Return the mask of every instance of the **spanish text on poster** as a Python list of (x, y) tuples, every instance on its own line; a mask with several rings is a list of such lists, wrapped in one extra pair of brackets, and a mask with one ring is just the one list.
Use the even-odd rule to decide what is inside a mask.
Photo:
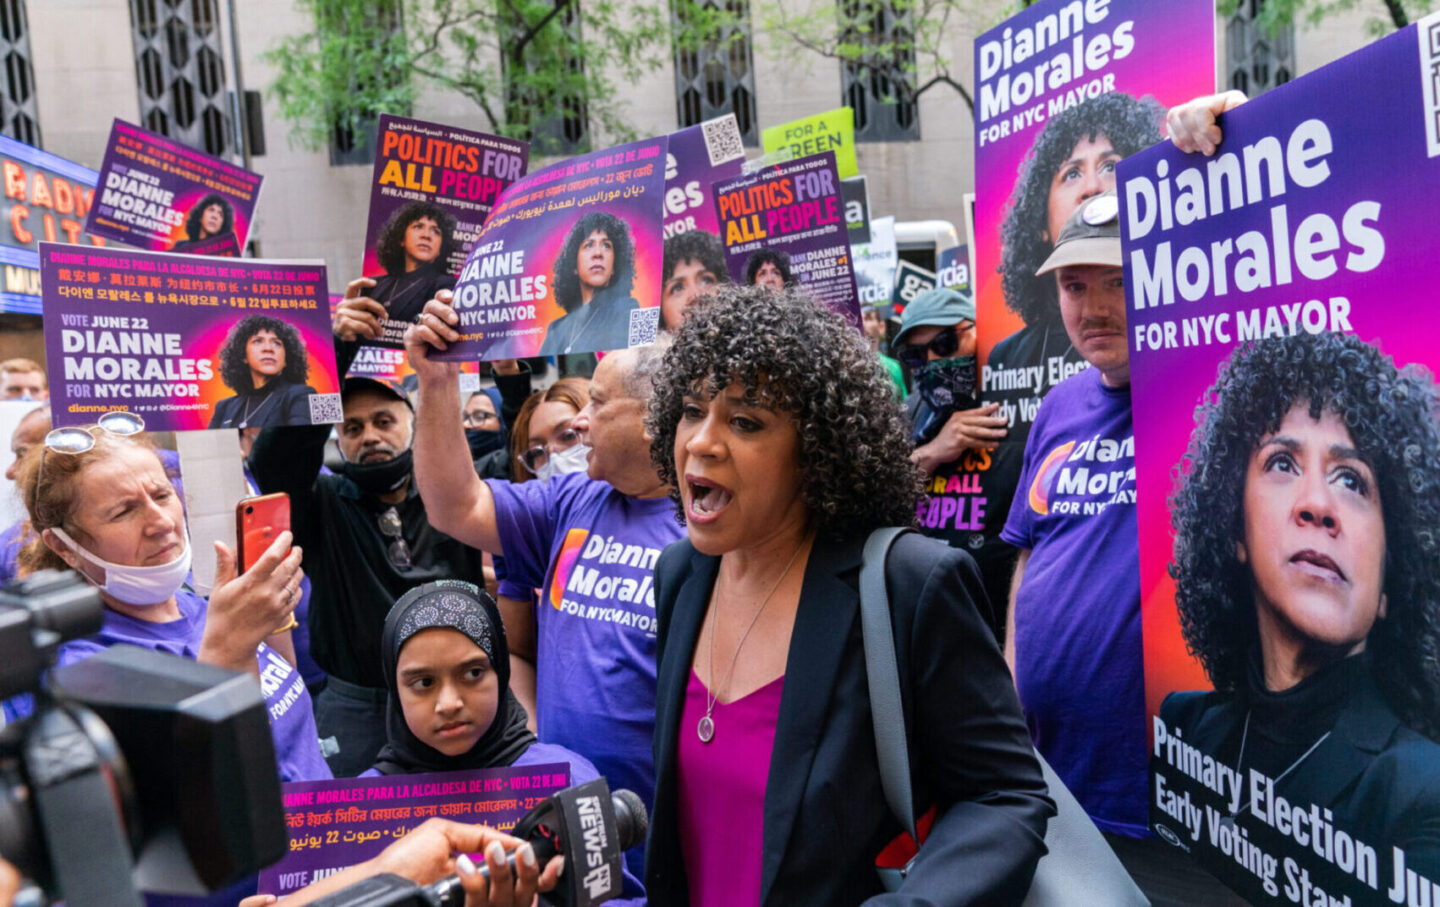
[(860, 320), (857, 290), (833, 153), (827, 152), (775, 165), (716, 186), (716, 209), (722, 228), (731, 278), (737, 283), (752, 284), (763, 281), (768, 268), (774, 268), (783, 284), (796, 284), (858, 325)]
[[(419, 317), (426, 302), (442, 289), (451, 289), (500, 193), (527, 171), (528, 142), (387, 114), (379, 120), (362, 275), (376, 282), (364, 294), (380, 302), (387, 311), (382, 337), (367, 347), (402, 351), (404, 330)], [(397, 359), (396, 371), (377, 377), (400, 378), (409, 371), (401, 357), (364, 351), (369, 360)]]
[(158, 134), (118, 119), (114, 121), (100, 172), (99, 194), (85, 224), (88, 232), (147, 250), (237, 257), (245, 245), (263, 180), (261, 175)]
[(480, 823), (508, 832), (519, 818), (551, 794), (570, 786), (569, 765), (559, 763), (503, 767), (455, 772), (285, 783), (283, 794), (290, 839), (288, 855), (260, 874), (259, 892), (281, 897), (379, 854), (387, 846), (429, 818), (438, 817), (462, 823)]
[(64, 242), (103, 247), (103, 238), (83, 233), (83, 225), (94, 199), (94, 188), (98, 179), (96, 172), (67, 160), (4, 136), (0, 136), (0, 172), (3, 176), (3, 222), (9, 229), (0, 230), (0, 263), (4, 268), (4, 278), (0, 288), (0, 311), (41, 315), (41, 293), (38, 248), (40, 241)]
[(1071, 344), (1060, 317), (1055, 275), (1036, 277), (1067, 217), (1086, 199), (1114, 187), (1117, 161), (1161, 140), (1164, 108), (1214, 91), (1214, 3), (1209, 0), (1041, 0), (975, 39), (976, 125), (975, 284), (981, 401), (998, 404), (1008, 427), (985, 476), (990, 500), (989, 530), (996, 534), (1005, 525), (1020, 477), (1025, 445), (1042, 399), (1059, 383), (1087, 366)]
[(1440, 18), (1432, 17), (1225, 114), (1223, 143), (1214, 157), (1182, 154), (1168, 143), (1126, 160), (1118, 167), (1129, 323), (1151, 780), (1150, 815), (1154, 830), (1255, 904), (1422, 904), (1440, 899), (1440, 743), (1440, 674), (1433, 653), (1440, 649), (1440, 565), (1433, 533), (1440, 518), (1440, 436), (1434, 375), (1440, 360), (1434, 305), (1440, 242), (1431, 224), (1440, 196), (1435, 73), (1440, 70)]
[(272, 262), (80, 247), (42, 242), (40, 252), (53, 423), (57, 426), (91, 423), (107, 411), (122, 410), (140, 414), (151, 431), (303, 425), (340, 422), (341, 414), (323, 261)]
[(485, 360), (611, 350), (653, 342), (659, 325), (662, 220), (667, 138), (657, 137), (563, 160), (521, 178), (503, 192), (461, 273), (454, 292), (461, 339), (431, 357), (451, 361), (478, 358)]

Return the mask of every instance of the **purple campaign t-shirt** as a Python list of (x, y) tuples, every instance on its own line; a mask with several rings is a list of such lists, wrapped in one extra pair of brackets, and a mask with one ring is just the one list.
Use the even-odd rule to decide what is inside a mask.
[[(283, 782), (329, 779), (332, 775), (320, 752), (311, 699), (299, 671), (262, 642), (257, 650), (259, 680), (269, 716), (280, 778)], [(178, 620), (162, 623), (142, 621), (105, 608), (101, 631), (94, 636), (63, 644), (57, 656), (57, 667), (78, 662), (116, 644), (128, 644), (195, 660), (198, 655), (206, 619), (206, 601), (191, 591), (180, 590), (176, 597), (182, 616)]]
[(627, 788), (638, 794), (650, 808), (654, 794), (652, 743), (655, 716), (656, 644), (653, 569), (662, 549), (685, 535), (670, 498), (636, 499), (617, 492), (609, 485), (580, 473), (517, 484), (491, 479), (507, 576), (512, 582), (542, 590), (537, 608), (537, 727), (539, 739), (564, 746), (589, 758), (613, 788)]
[(1147, 773), (1133, 431), (1129, 388), (1106, 388), (1097, 369), (1091, 368), (1058, 384), (1043, 401), (1027, 442), (1021, 479), (1001, 538), (1031, 552), (1015, 601), (1016, 683), (1035, 743), (1101, 830), (1129, 836), (1147, 836)]

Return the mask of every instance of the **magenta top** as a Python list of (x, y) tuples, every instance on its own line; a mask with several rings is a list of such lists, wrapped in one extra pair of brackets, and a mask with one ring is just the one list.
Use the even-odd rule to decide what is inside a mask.
[(679, 822), (691, 907), (716, 907), (720, 905), (759, 905), (761, 886), (764, 800), (784, 682), (783, 676), (729, 705), (717, 702), (711, 714), (715, 731), (710, 743), (701, 742), (696, 727), (705, 713), (708, 691), (692, 668), (680, 721), (677, 767)]

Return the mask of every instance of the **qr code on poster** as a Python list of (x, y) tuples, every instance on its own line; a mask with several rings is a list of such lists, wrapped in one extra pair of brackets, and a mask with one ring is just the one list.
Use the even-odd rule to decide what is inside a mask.
[(309, 397), (310, 424), (331, 424), (343, 421), (343, 411), (340, 394), (314, 394)]
[(627, 340), (629, 346), (640, 346), (652, 344), (656, 341), (661, 309), (658, 305), (653, 307), (635, 309), (630, 312)]
[(742, 138), (735, 115), (732, 113), (715, 119), (703, 122), (701, 126), (711, 167), (716, 166), (726, 162), (744, 157), (745, 153)]

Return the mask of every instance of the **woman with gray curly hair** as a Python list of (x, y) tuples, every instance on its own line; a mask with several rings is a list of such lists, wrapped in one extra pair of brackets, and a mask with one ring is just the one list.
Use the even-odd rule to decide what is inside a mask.
[[(859, 624), (858, 572), (865, 538), (877, 527), (913, 525), (921, 488), (904, 421), (880, 366), (852, 325), (798, 292), (729, 286), (718, 288), (691, 308), (657, 376), (647, 424), (653, 461), (669, 488), (690, 537), (666, 549), (656, 568), (657, 660), (656, 797), (647, 854), (647, 890), (653, 904), (856, 904), (882, 891), (873, 861), (901, 829), (881, 790)], [(892, 547), (886, 569), (919, 809), (934, 808), (935, 819), (902, 890), (933, 904), (1019, 903), (1028, 891), (1052, 808), (1002, 656), (975, 603), (985, 595), (971, 557), (913, 533)]]

